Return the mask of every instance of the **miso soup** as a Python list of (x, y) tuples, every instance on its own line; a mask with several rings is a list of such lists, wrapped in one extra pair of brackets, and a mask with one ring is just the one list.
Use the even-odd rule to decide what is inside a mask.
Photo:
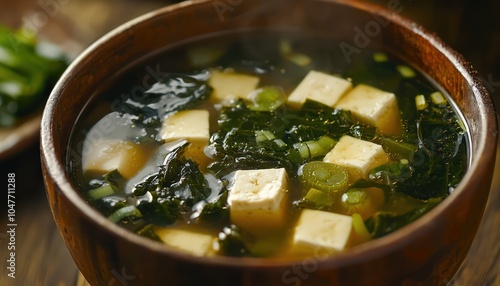
[(243, 34), (218, 36), (171, 48), (140, 62), (114, 80), (83, 113), (73, 133), (69, 166), (75, 184), (85, 199), (111, 221), (137, 234), (195, 256), (300, 257), (322, 250), (333, 255), (394, 232), (422, 216), (446, 198), (460, 181), (468, 165), (468, 130), (449, 96), (424, 75), (401, 60), (383, 51), (364, 50), (349, 63), (342, 54), (338, 42), (326, 37), (289, 32), (248, 32)]

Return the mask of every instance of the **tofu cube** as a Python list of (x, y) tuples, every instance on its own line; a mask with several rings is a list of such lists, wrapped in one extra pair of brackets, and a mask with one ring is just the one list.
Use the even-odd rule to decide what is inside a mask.
[(282, 227), (285, 223), (287, 199), (288, 197), (288, 178), (285, 169), (279, 169), (241, 170), (236, 171), (228, 197), (228, 203), (230, 207), (230, 214), (231, 222), (245, 230), (252, 233), (257, 234), (270, 229)]
[(344, 79), (335, 76), (312, 70), (307, 75), (290, 95), (287, 101), (289, 105), (295, 108), (300, 108), (307, 99), (313, 100), (324, 104), (333, 107), (341, 97), (344, 94), (352, 88), (352, 83)]
[(215, 241), (215, 237), (208, 234), (198, 233), (196, 232), (179, 229), (164, 228), (162, 229), (156, 230), (156, 233), (161, 240), (167, 245), (178, 250), (183, 252), (188, 253), (194, 256), (206, 256), (214, 254), (213, 245)]
[(342, 137), (331, 151), (325, 155), (323, 161), (339, 165), (346, 168), (349, 174), (349, 182), (354, 182), (361, 178), (365, 178), (371, 169), (386, 163), (389, 161), (389, 157), (384, 151), (382, 146), (368, 141), (357, 139), (346, 135)]
[(353, 89), (338, 101), (335, 107), (350, 111), (358, 120), (368, 125), (375, 126), (380, 134), (389, 135), (396, 135), (401, 133), (401, 120), (400, 113), (395, 95), (364, 84), (360, 84)]
[(210, 135), (209, 132), (209, 112), (206, 110), (184, 110), (176, 113), (165, 118), (160, 133), (161, 139), (169, 142), (183, 139), (189, 141), (191, 144), (184, 155), (189, 158), (192, 158), (199, 163), (204, 162), (208, 159), (204, 153), (204, 148), (208, 143)]
[(128, 179), (132, 177), (144, 166), (148, 159), (148, 153), (141, 146), (131, 142), (113, 139), (105, 139), (97, 142), (90, 140), (86, 140), (84, 143), (84, 154), (82, 160), (82, 166), (84, 173), (89, 174), (102, 175), (116, 169), (120, 172), (121, 175)]
[(208, 82), (208, 83), (214, 90), (211, 96), (212, 100), (217, 102), (234, 99), (241, 98), (246, 98), (250, 93), (256, 89), (259, 83), (259, 78), (255, 76), (248, 75), (231, 72), (226, 72), (214, 70)]
[(297, 223), (293, 237), (293, 241), (294, 249), (299, 252), (304, 252), (321, 248), (335, 252), (344, 250), (348, 244), (352, 231), (352, 217), (348, 216), (324, 211), (304, 209), (301, 214)]

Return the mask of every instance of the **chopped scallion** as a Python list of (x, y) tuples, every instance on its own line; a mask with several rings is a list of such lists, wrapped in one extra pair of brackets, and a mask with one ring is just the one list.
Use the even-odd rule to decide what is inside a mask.
[(273, 141), (275, 142), (278, 147), (284, 147), (288, 145), (283, 141), (284, 140), (279, 139), (274, 139)]
[(97, 188), (93, 189), (88, 192), (89, 197), (93, 200), (97, 200), (114, 194), (115, 191), (114, 191), (113, 187), (109, 184), (105, 184)]
[(290, 61), (300, 66), (304, 67), (310, 65), (312, 60), (311, 59), (309, 56), (302, 54), (298, 53), (295, 53), (288, 55), (286, 58)]
[(384, 193), (380, 188), (372, 187), (370, 188), (352, 188), (343, 193), (341, 197), (341, 207), (336, 211), (338, 211), (347, 215), (351, 215), (355, 213), (359, 213), (364, 219), (366, 219), (375, 213), (382, 204), (384, 200)]
[(438, 91), (433, 93), (430, 96), (433, 103), (439, 105), (443, 105), (447, 103), (447, 102), (442, 93)]
[(334, 139), (326, 135), (323, 135), (318, 141), (318, 142), (323, 149), (329, 151), (335, 146), (336, 142)]
[(355, 212), (352, 216), (352, 224), (357, 244), (365, 242), (371, 240), (371, 236), (365, 224), (361, 215)]
[(304, 142), (300, 142), (302, 143), (298, 143), (294, 144), (295, 150), (296, 148), (302, 158), (310, 158), (310, 152), (308, 147), (306, 143)]
[(347, 192), (343, 194), (342, 199), (345, 203), (352, 205), (360, 204), (367, 196), (366, 192), (363, 190), (354, 188), (347, 191)]
[(415, 98), (415, 102), (417, 110), (421, 110), (419, 111), (426, 109), (428, 105), (426, 100), (424, 96), (425, 95), (417, 95)]
[(408, 66), (404, 65), (400, 65), (396, 66), (396, 68), (401, 75), (402, 76), (405, 78), (411, 78), (416, 76), (416, 74), (414, 70)]
[(301, 168), (299, 172), (299, 177), (306, 189), (311, 188), (315, 188), (321, 191), (336, 192), (342, 192), (347, 188), (348, 184), (348, 173), (346, 169), (340, 166), (330, 163), (319, 161), (314, 161), (305, 164)]
[(387, 54), (386, 54), (382, 52), (377, 52), (373, 54), (373, 59), (374, 61), (379, 63), (383, 62), (387, 62), (388, 61), (388, 57)]
[(290, 42), (286, 40), (282, 40), (281, 42), (280, 40), (280, 51), (283, 55), (287, 55), (291, 53), (292, 51), (291, 43)]
[(300, 156), (304, 159), (314, 158), (320, 156), (324, 155), (332, 149), (336, 143), (336, 141), (328, 136), (324, 135), (318, 141), (310, 140), (312, 141), (300, 142), (293, 145), (299, 152)]
[(459, 126), (460, 126), (463, 131), (466, 131), (467, 130), (465, 124), (464, 126), (464, 122), (462, 120), (458, 119), (457, 122)]
[(256, 142), (258, 143), (270, 140), (272, 140), (276, 138), (274, 134), (270, 131), (266, 130), (258, 130), (256, 131), (255, 132), (256, 138)]
[(311, 188), (307, 193), (304, 198), (305, 199), (309, 202), (314, 204), (318, 206), (328, 206), (332, 204), (333, 202), (332, 197), (328, 195), (328, 193), (319, 190), (314, 188)]
[(284, 104), (286, 100), (286, 96), (282, 88), (277, 86), (268, 86), (257, 89), (248, 95), (249, 101), (247, 105), (250, 110), (257, 111), (272, 111), (276, 109)]
[(324, 154), (324, 150), (320, 144), (316, 141), (308, 141), (304, 142), (297, 143), (293, 146), (299, 151), (300, 156), (304, 159), (313, 158), (320, 156)]
[(142, 215), (140, 211), (134, 206), (130, 205), (119, 209), (114, 212), (109, 216), (108, 217), (109, 220), (115, 223), (116, 223), (127, 217), (135, 216), (136, 217), (141, 217)]
[(395, 139), (383, 137), (379, 138), (381, 144), (386, 151), (387, 152), (396, 156), (397, 158), (394, 159), (404, 159), (411, 160), (413, 157), (418, 148), (416, 145), (405, 142), (401, 142)]

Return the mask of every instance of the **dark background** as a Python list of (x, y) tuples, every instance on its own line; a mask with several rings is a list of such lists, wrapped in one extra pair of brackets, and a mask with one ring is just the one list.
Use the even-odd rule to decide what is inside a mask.
[[(77, 270), (58, 233), (50, 213), (44, 192), (40, 167), (38, 146), (35, 142), (32, 147), (15, 156), (0, 162), (0, 191), (4, 194), (0, 200), (0, 285), (76, 285)], [(402, 15), (414, 20), (435, 33), (472, 63), (485, 80), (486, 86), (491, 93), (498, 109), (500, 105), (500, 1), (445, 0), (441, 1), (421, 0), (399, 0), (403, 8)], [(35, 1), (29, 0), (6, 1), (0, 0), (0, 22), (18, 26), (31, 12), (43, 9), (40, 3), (60, 3), (57, 11), (44, 27), (44, 31), (62, 39), (71, 37), (72, 41), (65, 43), (70, 47), (77, 50), (85, 47), (109, 30), (130, 19), (161, 6), (172, 3), (174, 1), (90, 0), (70, 0), (51, 2), (56, 0)], [(462, 267), (449, 285), (500, 285), (500, 180), (495, 178), (486, 211), (478, 234)], [(7, 240), (5, 227), (7, 218), (6, 203), (6, 186), (8, 173), (15, 173), (17, 182), (16, 219), (18, 224), (16, 236), (16, 280), (6, 277)], [(370, 0), (385, 7), (391, 0)], [(500, 172), (496, 167), (495, 177), (499, 178)]]

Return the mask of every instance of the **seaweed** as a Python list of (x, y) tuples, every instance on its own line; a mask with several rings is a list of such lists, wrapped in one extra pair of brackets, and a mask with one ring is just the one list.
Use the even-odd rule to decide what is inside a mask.
[(219, 247), (218, 252), (219, 255), (238, 257), (246, 256), (250, 255), (247, 245), (249, 239), (249, 235), (241, 230), (240, 228), (235, 225), (231, 224), (231, 225), (224, 227), (218, 236), (217, 242)]
[(183, 154), (189, 143), (187, 142), (169, 152), (163, 163), (159, 168), (158, 172), (149, 176), (135, 186), (131, 197), (138, 201), (137, 206), (143, 215), (145, 220), (157, 224), (164, 225), (168, 225), (173, 223), (184, 214), (191, 212), (191, 208), (198, 202), (205, 200), (209, 197), (211, 190), (207, 181), (195, 162), (184, 157)]
[(416, 208), (413, 210), (401, 215), (397, 215), (387, 212), (378, 212), (371, 217), (365, 221), (365, 223), (372, 237), (375, 238), (381, 237), (393, 232), (405, 226), (419, 218), (429, 211), (442, 201), (442, 198), (435, 198), (427, 201), (421, 206)]
[(125, 115), (129, 116), (134, 124), (138, 124), (145, 127), (156, 128), (160, 128), (162, 120), (165, 116), (174, 112), (191, 108), (199, 104), (208, 99), (213, 90), (206, 81), (199, 80), (189, 75), (173, 73), (166, 73), (161, 75), (156, 83), (152, 85), (149, 89), (143, 92), (137, 92), (132, 96), (128, 96), (121, 102), (114, 106), (114, 111), (118, 111), (121, 115)]
[[(300, 110), (293, 110), (284, 106), (272, 111), (254, 111), (249, 109), (243, 100), (238, 100), (233, 104), (222, 108), (219, 120), (219, 130), (210, 137), (210, 146), (214, 153), (215, 161), (208, 168), (220, 178), (237, 169), (285, 168), (292, 179), (296, 177), (299, 166), (306, 162), (294, 148), (294, 144), (318, 139), (325, 135), (337, 139), (346, 134), (371, 141), (375, 135), (375, 129), (361, 124), (353, 118), (350, 112), (332, 108), (311, 100), (306, 101)], [(268, 140), (257, 143), (255, 132), (262, 130), (272, 130), (272, 133), (277, 140)]]

